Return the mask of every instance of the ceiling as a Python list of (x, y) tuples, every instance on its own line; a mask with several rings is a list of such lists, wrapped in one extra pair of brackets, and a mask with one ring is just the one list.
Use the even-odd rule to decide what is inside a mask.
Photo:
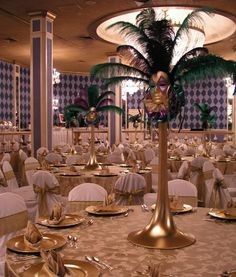
[[(107, 56), (111, 53), (115, 53), (117, 45), (98, 40), (94, 33), (94, 26), (105, 17), (109, 17), (113, 14), (129, 10), (138, 9), (139, 7), (138, 3), (133, 0), (33, 0), (0, 0), (0, 59), (30, 67), (30, 19), (28, 13), (34, 11), (43, 10), (47, 10), (55, 14), (56, 18), (54, 22), (54, 66), (61, 72), (72, 72), (87, 73), (93, 65), (99, 63), (107, 61)], [(228, 16), (236, 22), (236, 0), (177, 0), (173, 1), (169, 0), (150, 0), (142, 7), (151, 5), (158, 6), (173, 5), (198, 7), (201, 6), (210, 6), (220, 13)], [(231, 59), (236, 60), (236, 33), (222, 41), (206, 45), (211, 52), (227, 59)], [(216, 23), (215, 30), (217, 35), (218, 27)]]

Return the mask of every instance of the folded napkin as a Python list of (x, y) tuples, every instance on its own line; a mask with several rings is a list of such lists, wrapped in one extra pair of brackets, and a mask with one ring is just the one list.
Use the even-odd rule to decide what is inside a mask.
[(97, 212), (116, 212), (120, 210), (120, 207), (115, 205), (109, 205), (105, 206), (97, 206), (93, 209)]
[(181, 210), (183, 209), (183, 205), (182, 201), (179, 200), (178, 197), (171, 197), (170, 200), (170, 209), (174, 211)]
[(55, 225), (60, 223), (65, 217), (63, 213), (63, 208), (61, 204), (60, 203), (56, 203), (58, 204), (55, 204), (52, 210), (52, 212), (48, 220), (48, 223), (51, 224)]
[(236, 208), (227, 208), (224, 212), (225, 215), (230, 216), (236, 217)]
[(148, 276), (153, 277), (160, 277), (161, 275), (160, 268), (160, 264), (156, 265), (149, 265), (148, 268)]
[(115, 195), (116, 194), (112, 193), (108, 195), (105, 200), (105, 205), (108, 206), (114, 204), (115, 200)]
[(43, 259), (45, 263), (40, 272), (39, 271), (39, 276), (51, 276), (49, 277), (56, 276), (62, 277), (67, 276), (72, 276), (72, 274), (70, 274), (70, 270), (67, 268), (65, 266), (62, 258), (61, 255), (54, 250), (49, 250), (51, 251), (41, 251), (41, 256)]
[(28, 222), (24, 236), (24, 243), (30, 248), (34, 249), (38, 249), (40, 246), (41, 242), (43, 238), (42, 234), (40, 232), (34, 224), (30, 221), (28, 221)]

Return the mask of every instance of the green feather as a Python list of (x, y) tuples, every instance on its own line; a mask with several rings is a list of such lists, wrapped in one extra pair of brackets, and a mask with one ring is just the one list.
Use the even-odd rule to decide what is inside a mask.
[(106, 111), (110, 111), (115, 112), (119, 114), (122, 114), (123, 113), (123, 109), (117, 106), (112, 105), (108, 105), (106, 106), (102, 106), (97, 108), (97, 111), (101, 112)]
[(91, 85), (88, 89), (88, 102), (90, 107), (96, 107), (97, 102), (99, 95), (99, 91), (97, 86), (95, 85)]
[(149, 79), (144, 79), (135, 77), (127, 76), (118, 77), (120, 76), (116, 77), (113, 77), (105, 80), (105, 84), (108, 86), (113, 85), (118, 85), (123, 83), (121, 82), (130, 81), (134, 81), (132, 82), (137, 83), (149, 85)]

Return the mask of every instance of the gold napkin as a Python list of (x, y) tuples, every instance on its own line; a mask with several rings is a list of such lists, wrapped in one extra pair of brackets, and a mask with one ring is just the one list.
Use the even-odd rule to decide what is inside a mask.
[(115, 200), (115, 195), (116, 194), (112, 193), (108, 195), (105, 200), (105, 205), (108, 206), (114, 204)]
[(152, 265), (148, 266), (148, 271), (149, 275), (147, 276), (154, 277), (160, 277), (161, 275), (160, 268), (160, 264), (156, 265)]
[(182, 201), (179, 200), (178, 197), (171, 197), (170, 200), (170, 209), (174, 211), (181, 210), (183, 209), (183, 205)]
[(24, 243), (30, 248), (34, 249), (38, 249), (40, 246), (41, 242), (43, 238), (42, 234), (40, 232), (34, 224), (30, 221), (28, 221), (28, 222), (24, 236)]
[(105, 206), (97, 206), (93, 209), (97, 212), (116, 212), (120, 210), (120, 207), (115, 205), (109, 205)]
[(55, 225), (60, 223), (65, 217), (63, 214), (63, 208), (61, 204), (60, 203), (56, 203), (58, 204), (55, 204), (52, 210), (52, 212), (48, 220), (48, 223), (51, 224)]
[(227, 208), (224, 212), (225, 215), (227, 216), (231, 216), (236, 217), (236, 208)]
[(43, 259), (45, 263), (40, 272), (39, 276), (51, 276), (49, 277), (56, 276), (62, 277), (67, 276), (71, 276), (70, 272), (69, 272), (68, 268), (65, 267), (64, 264), (63, 260), (60, 254), (53, 250), (49, 250), (51, 251), (41, 251), (41, 256)]

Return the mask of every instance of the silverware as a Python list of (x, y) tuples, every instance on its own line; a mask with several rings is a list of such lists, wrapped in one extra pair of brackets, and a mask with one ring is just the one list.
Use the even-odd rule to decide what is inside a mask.
[(92, 256), (92, 258), (94, 261), (99, 263), (103, 265), (109, 269), (110, 271), (113, 270), (113, 267), (112, 267), (106, 263), (101, 261), (100, 260), (98, 257), (94, 256)]
[(100, 267), (102, 269), (106, 269), (106, 267), (100, 263), (99, 263), (94, 260), (93, 259), (91, 256), (85, 255), (85, 259), (91, 263), (93, 263)]
[(220, 276), (223, 277), (229, 277), (232, 275), (230, 274), (236, 273), (236, 269), (232, 269), (228, 271), (223, 271)]
[(145, 204), (141, 204), (141, 208), (143, 212), (149, 212), (149, 209), (147, 205)]

